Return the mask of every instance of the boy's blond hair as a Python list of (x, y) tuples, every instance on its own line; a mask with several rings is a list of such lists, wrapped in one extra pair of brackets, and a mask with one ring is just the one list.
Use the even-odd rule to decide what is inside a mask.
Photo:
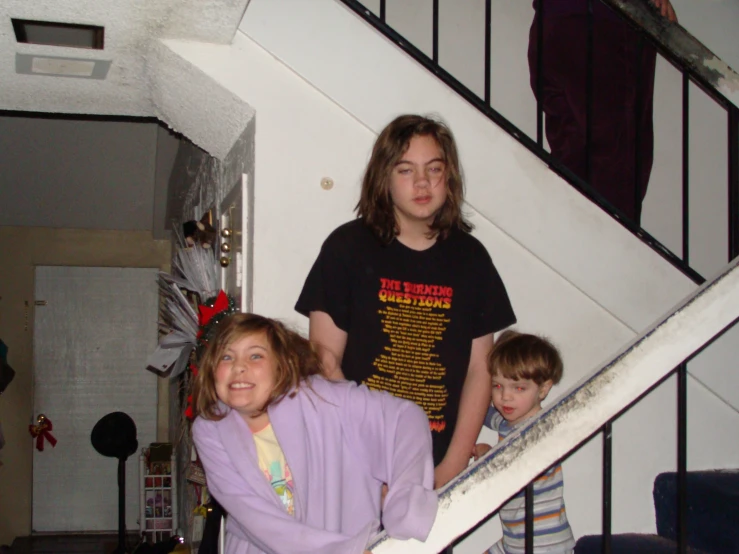
[(551, 380), (553, 384), (557, 384), (561, 379), (563, 372), (563, 364), (559, 352), (553, 344), (543, 337), (507, 330), (500, 335), (487, 358), (487, 368), (491, 376), (499, 375), (508, 379), (516, 380), (529, 379), (539, 385)]

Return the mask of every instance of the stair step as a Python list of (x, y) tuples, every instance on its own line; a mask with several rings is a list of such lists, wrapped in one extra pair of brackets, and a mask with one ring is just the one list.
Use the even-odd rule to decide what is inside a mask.
[[(619, 534), (611, 536), (611, 554), (675, 554), (677, 550), (677, 543), (658, 535), (640, 534)], [(602, 535), (588, 535), (579, 538), (574, 549), (575, 554), (602, 554)], [(691, 548), (687, 548), (688, 554), (707, 554), (706, 552)]]
[[(687, 543), (693, 547), (713, 553), (734, 553), (739, 551), (739, 512), (736, 508), (739, 503), (739, 471), (733, 470), (687, 472)], [(677, 504), (677, 476), (674, 472), (659, 474), (655, 480), (653, 492), (658, 534), (670, 540), (676, 540)]]

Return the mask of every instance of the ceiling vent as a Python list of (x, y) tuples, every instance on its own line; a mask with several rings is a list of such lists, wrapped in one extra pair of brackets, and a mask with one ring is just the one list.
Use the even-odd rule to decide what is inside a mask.
[(21, 74), (72, 77), (94, 79), (105, 79), (111, 64), (110, 60), (96, 60), (34, 55), (16, 53), (16, 73)]
[[(12, 23), (17, 42), (27, 44), (100, 50), (104, 49), (104, 28), (100, 26), (19, 19), (12, 18)], [(94, 79), (106, 79), (111, 61), (16, 53), (16, 73), (23, 74), (72, 77)]]
[(90, 25), (18, 19), (11, 19), (17, 42), (19, 43), (103, 50), (104, 46), (104, 28), (100, 26)]

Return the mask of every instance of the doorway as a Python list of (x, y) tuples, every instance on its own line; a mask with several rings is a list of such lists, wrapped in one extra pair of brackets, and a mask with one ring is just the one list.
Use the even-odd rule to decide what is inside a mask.
[[(53, 435), (59, 441), (54, 448), (47, 444), (43, 452), (33, 451), (32, 532), (79, 532), (116, 530), (118, 526), (117, 459), (102, 457), (92, 447), (89, 435), (96, 422), (108, 412), (124, 411), (136, 422), (139, 446), (145, 446), (156, 439), (157, 377), (145, 369), (146, 356), (156, 347), (158, 303), (157, 269), (38, 266), (35, 273), (34, 360), (34, 418), (43, 413), (53, 424)], [(126, 462), (126, 528), (130, 530), (138, 529), (139, 492), (138, 455), (133, 455)]]

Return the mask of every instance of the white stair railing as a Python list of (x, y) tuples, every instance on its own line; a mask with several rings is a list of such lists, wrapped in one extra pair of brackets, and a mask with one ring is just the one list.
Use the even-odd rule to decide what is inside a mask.
[(439, 510), (435, 524), (426, 542), (394, 540), (380, 534), (370, 549), (377, 554), (436, 554), (494, 511), (541, 473), (577, 447), (694, 353), (739, 319), (739, 257), (729, 264), (713, 279), (705, 284), (623, 349), (613, 360), (597, 370), (593, 375), (573, 387), (552, 406), (538, 415), (527, 425), (496, 446), (483, 458), (472, 465), (440, 492)]

